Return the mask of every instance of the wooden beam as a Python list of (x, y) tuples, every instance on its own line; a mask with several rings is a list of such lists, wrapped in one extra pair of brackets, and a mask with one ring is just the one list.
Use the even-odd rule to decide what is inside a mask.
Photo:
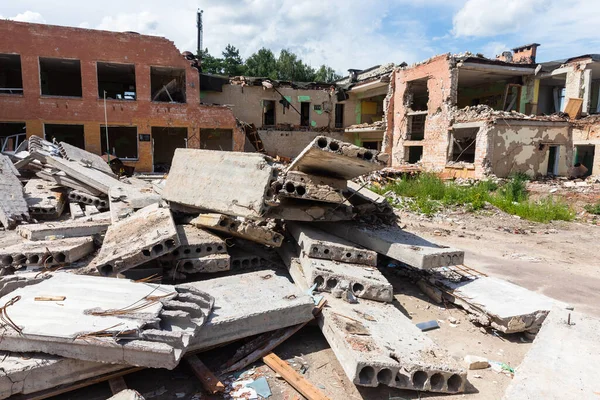
[(184, 359), (188, 364), (196, 376), (200, 381), (205, 390), (211, 394), (214, 394), (218, 392), (223, 392), (225, 388), (224, 384), (208, 369), (196, 355), (189, 355), (184, 357)]
[(110, 387), (112, 394), (115, 395), (120, 392), (124, 390), (128, 389), (127, 385), (122, 375), (108, 380), (108, 383)]
[(262, 358), (263, 362), (280, 375), (293, 387), (301, 394), (309, 400), (330, 400), (323, 393), (293, 369), (284, 361), (280, 359), (277, 355), (271, 353)]

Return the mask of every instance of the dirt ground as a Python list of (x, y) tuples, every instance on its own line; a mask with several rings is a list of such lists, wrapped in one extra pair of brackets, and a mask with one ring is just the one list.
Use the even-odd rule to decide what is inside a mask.
[[(490, 275), (502, 278), (570, 304), (578, 311), (600, 316), (600, 263), (596, 241), (600, 234), (600, 227), (576, 222), (544, 224), (531, 223), (499, 212), (492, 211), (476, 214), (457, 212), (444, 215), (431, 220), (407, 213), (401, 213), (401, 224), (406, 230), (432, 241), (465, 250), (467, 265)], [(306, 327), (276, 349), (275, 353), (285, 360), (331, 399), (397, 400), (422, 398), (487, 400), (501, 398), (512, 377), (488, 370), (468, 371), (468, 393), (457, 395), (446, 395), (397, 390), (382, 386), (375, 388), (358, 388), (350, 382), (317, 326), (313, 324)], [(425, 333), (459, 359), (471, 354), (506, 363), (512, 367), (518, 367), (532, 342), (521, 334), (500, 335), (473, 325), (461, 310), (452, 307), (446, 308), (433, 303), (406, 279), (390, 273), (385, 273), (395, 289), (395, 305), (415, 323), (437, 319), (441, 328)], [(146, 399), (209, 399), (232, 398), (227, 395), (207, 396), (188, 367), (183, 363), (173, 371), (147, 369), (124, 377), (128, 386), (139, 391)], [(272, 392), (271, 400), (302, 399), (299, 394), (265, 365), (259, 362), (245, 370), (250, 378), (266, 377)], [(107, 383), (101, 383), (90, 387), (55, 397), (55, 400), (78, 399), (105, 399), (111, 395)], [(200, 354), (201, 359), (212, 369), (225, 362), (235, 346), (229, 346)], [(222, 381), (227, 384), (234, 380), (234, 376), (225, 376)], [(458, 324), (449, 324), (448, 317), (457, 318)]]

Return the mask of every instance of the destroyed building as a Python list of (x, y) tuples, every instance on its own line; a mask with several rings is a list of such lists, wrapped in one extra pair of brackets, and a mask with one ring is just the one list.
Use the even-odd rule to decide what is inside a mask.
[(244, 123), (253, 126), (256, 130), (248, 133), (250, 147), (245, 148), (251, 151), (258, 150), (274, 156), (289, 158), (297, 156), (304, 147), (322, 132), (327, 132), (328, 136), (374, 150), (381, 150), (385, 126), (384, 100), (388, 94), (389, 77), (394, 68), (393, 64), (377, 66), (364, 70), (349, 70), (349, 76), (333, 83), (279, 81), (267, 78), (241, 76), (232, 78), (202, 73), (201, 78), (201, 101), (206, 104), (229, 105), (238, 119)]
[[(111, 153), (140, 172), (160, 172), (168, 170), (175, 148), (182, 147), (229, 150), (243, 150), (244, 132), (237, 126), (233, 114), (227, 107), (201, 104), (199, 74), (194, 56), (185, 58), (172, 42), (164, 38), (129, 32), (122, 33), (0, 20), (0, 107), (0, 144), (3, 151), (12, 151), (26, 137), (37, 135), (52, 141), (65, 142), (97, 154)], [(106, 138), (105, 119), (108, 125), (108, 142)]]

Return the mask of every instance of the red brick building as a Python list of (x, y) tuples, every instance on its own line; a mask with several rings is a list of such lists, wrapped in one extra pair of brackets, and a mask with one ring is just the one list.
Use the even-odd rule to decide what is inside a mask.
[[(141, 172), (160, 171), (170, 164), (175, 147), (186, 147), (242, 151), (244, 143), (244, 132), (237, 128), (233, 113), (226, 107), (200, 104), (199, 71), (184, 57), (171, 41), (161, 37), (147, 36), (131, 32), (121, 33), (0, 20), (0, 134), (0, 138), (21, 133), (69, 142), (97, 154), (105, 153), (108, 147), (111, 152)], [(108, 124), (108, 145), (106, 140), (105, 113)]]

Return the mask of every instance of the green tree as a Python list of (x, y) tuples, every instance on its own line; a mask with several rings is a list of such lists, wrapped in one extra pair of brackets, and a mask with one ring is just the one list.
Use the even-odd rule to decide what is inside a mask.
[(261, 77), (267, 77), (273, 79), (277, 79), (278, 76), (277, 71), (277, 61), (273, 53), (270, 49), (262, 48), (259, 51), (251, 55), (245, 62), (246, 72), (245, 72), (248, 76)]
[(225, 49), (222, 53), (223, 57), (223, 72), (227, 75), (232, 76), (236, 76), (243, 75), (245, 71), (245, 66), (238, 49), (230, 44), (228, 44)]
[(280, 53), (277, 62), (277, 71), (278, 79), (282, 80), (297, 81), (313, 81), (315, 76), (315, 72), (313, 68), (303, 63), (301, 59), (299, 59), (297, 55), (286, 49), (282, 49)]
[(205, 50), (201, 51), (202, 52), (196, 56), (200, 59), (201, 68), (202, 72), (216, 74), (223, 74), (223, 60), (210, 55), (207, 47)]
[(320, 82), (326, 82), (328, 83), (333, 82), (342, 78), (342, 76), (336, 73), (334, 69), (330, 67), (323, 64), (316, 72), (315, 77), (315, 81)]

